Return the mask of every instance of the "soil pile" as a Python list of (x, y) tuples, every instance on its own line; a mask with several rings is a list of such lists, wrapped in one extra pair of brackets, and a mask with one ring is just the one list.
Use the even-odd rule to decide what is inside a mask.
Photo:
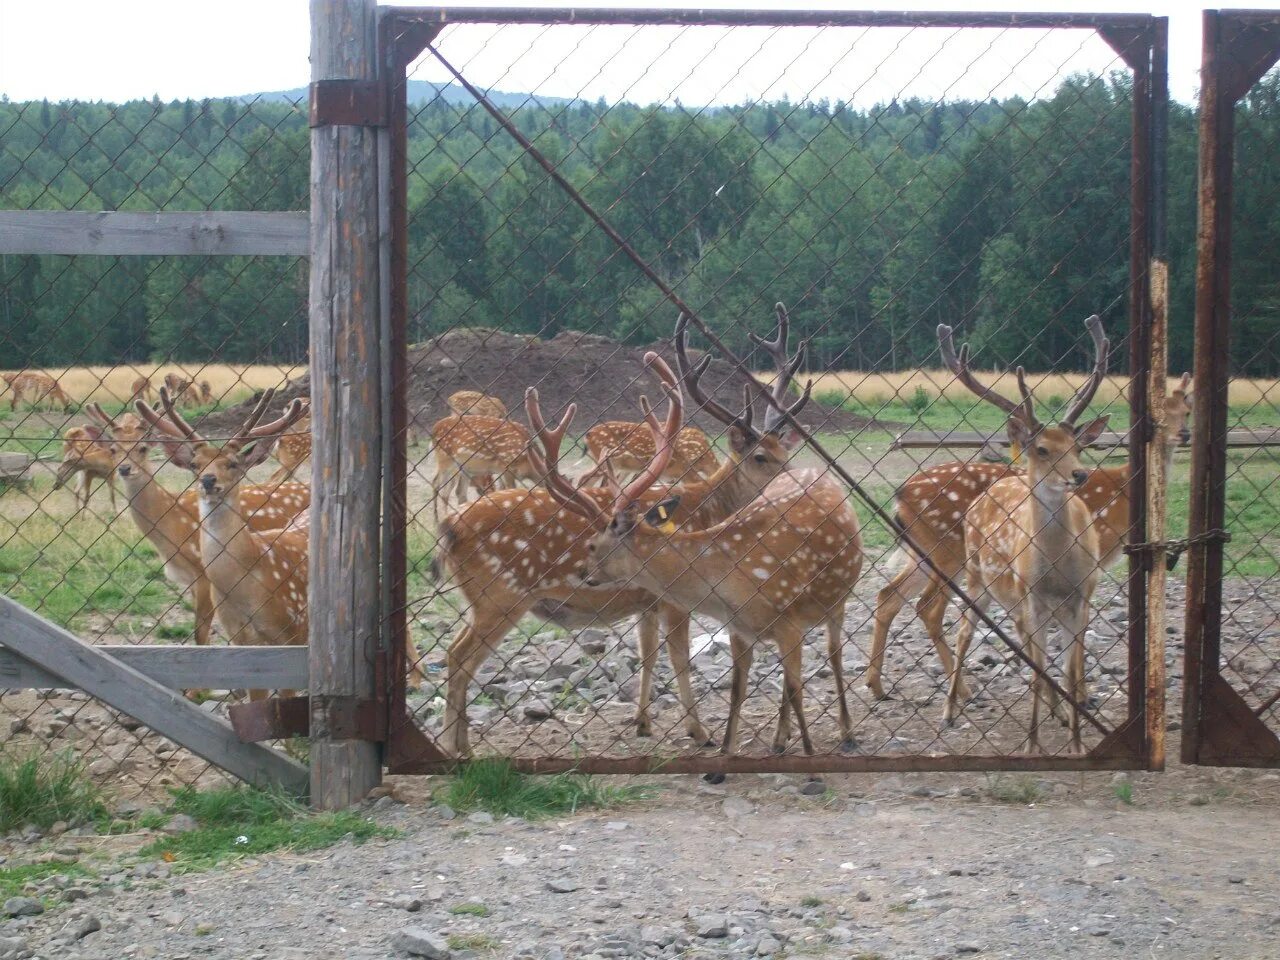
[[(477, 390), (501, 398), (517, 420), (524, 421), (523, 399), (526, 386), (537, 386), (546, 417), (557, 416), (570, 401), (579, 404), (572, 430), (576, 435), (603, 420), (638, 420), (642, 393), (656, 402), (660, 393), (642, 361), (647, 348), (628, 346), (601, 336), (566, 330), (550, 340), (480, 328), (463, 327), (409, 348), (408, 406), (413, 430), (421, 435), (448, 412), (447, 397), (459, 389)], [(840, 408), (822, 406), (815, 398), (805, 407), (799, 419), (809, 429), (846, 432), (871, 427), (893, 428), (894, 424), (878, 423)], [(716, 357), (703, 379), (704, 388), (727, 409), (741, 409), (743, 385), (753, 381)], [(234, 428), (250, 410), (256, 397), (237, 406), (211, 414), (201, 425), (207, 433)], [(723, 431), (718, 421), (689, 402), (686, 411), (687, 422), (715, 435)], [(309, 377), (301, 377), (280, 390), (271, 412), (294, 398), (309, 395)], [(668, 341), (653, 347), (675, 368), (674, 351)], [(757, 422), (763, 417), (764, 401), (756, 401)], [(703, 352), (691, 349), (690, 356), (696, 360)]]

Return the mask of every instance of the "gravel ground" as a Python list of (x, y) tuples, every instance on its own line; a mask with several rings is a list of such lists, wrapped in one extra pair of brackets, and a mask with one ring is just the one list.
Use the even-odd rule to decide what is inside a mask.
[[(534, 823), (459, 815), (428, 803), (431, 780), (412, 779), (369, 807), (371, 816), (404, 832), (399, 838), (301, 855), (272, 856), (199, 874), (164, 876), (166, 864), (124, 864), (112, 882), (75, 882), (88, 898), (0, 924), (0, 957), (89, 958), (353, 958), (363, 960), (403, 957), (587, 958), (807, 956), (853, 958), (1064, 957), (1272, 958), (1280, 922), (1280, 891), (1271, 846), (1280, 773), (1176, 769), (1165, 775), (1132, 776), (1133, 806), (1121, 804), (1112, 775), (1044, 777), (1033, 781), (1044, 798), (1028, 806), (996, 803), (1001, 778), (831, 776), (824, 796), (801, 796), (802, 780), (778, 776), (743, 776), (714, 787), (688, 777), (665, 778), (654, 798), (622, 809)], [(463, 904), (483, 904), (487, 916), (451, 912)]]

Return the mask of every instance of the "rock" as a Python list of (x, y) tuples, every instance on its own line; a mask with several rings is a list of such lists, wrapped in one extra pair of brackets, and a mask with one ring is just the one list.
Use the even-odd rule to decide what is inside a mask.
[(604, 829), (611, 831), (623, 831), (630, 828), (629, 822), (623, 821), (610, 821), (605, 823)]
[(40, 900), (30, 897), (19, 897), (8, 898), (3, 905), (3, 913), (9, 917), (32, 916), (44, 913), (44, 907)]
[(65, 902), (70, 903), (89, 898), (90, 893), (86, 890), (79, 887), (69, 887), (62, 892), (62, 897)]
[(677, 935), (675, 931), (665, 928), (651, 925), (643, 927), (640, 932), (640, 939), (643, 944), (656, 946), (660, 948), (664, 948), (675, 942)]
[(491, 813), (484, 811), (476, 811), (469, 814), (465, 819), (467, 823), (474, 825), (489, 825), (494, 823), (494, 817)]
[(721, 939), (728, 936), (728, 924), (725, 915), (711, 914), (695, 918), (696, 932), (697, 936), (704, 939)]
[(185, 814), (175, 814), (166, 822), (162, 828), (163, 832), (169, 834), (179, 834), (189, 832), (197, 829), (199, 825), (193, 817)]
[(413, 956), (428, 958), (428, 960), (449, 960), (452, 956), (452, 952), (445, 938), (434, 932), (419, 927), (409, 927), (397, 933), (392, 942), (392, 947), (398, 951)]
[(580, 884), (572, 879), (566, 878), (554, 878), (546, 882), (547, 889), (554, 893), (563, 894), (572, 893), (580, 889)]
[(421, 909), (422, 905), (422, 900), (416, 897), (405, 895), (401, 895), (392, 898), (388, 901), (388, 905), (395, 909), (402, 910), (406, 912), (415, 913)]
[(96, 778), (103, 778), (111, 775), (118, 770), (120, 765), (118, 761), (108, 757), (104, 757), (94, 761), (89, 764), (88, 770), (91, 775)]
[(172, 927), (176, 927), (183, 924), (185, 917), (181, 912), (174, 910), (161, 912), (159, 919), (166, 925)]
[(24, 718), (16, 717), (9, 720), (9, 734), (13, 735), (27, 731), (29, 728), (28, 721)]
[(733, 795), (735, 796), (727, 796), (723, 801), (721, 805), (723, 813), (728, 817), (735, 818), (750, 815), (755, 811), (755, 806), (744, 797)]
[(99, 919), (93, 915), (88, 915), (78, 919), (68, 926), (67, 930), (75, 940), (82, 940), (90, 934), (101, 930), (102, 925)]
[(981, 953), (983, 950), (983, 946), (973, 943), (959, 943), (954, 948), (955, 955), (968, 955)]
[(859, 890), (856, 894), (855, 899), (860, 902), (870, 902), (872, 898), (869, 892), (865, 890)]
[(606, 652), (609, 637), (608, 633), (598, 628), (586, 628), (579, 633), (577, 639), (579, 645), (585, 653), (592, 655), (600, 655)]
[(439, 804), (434, 808), (440, 819), (447, 821), (452, 821), (457, 817), (457, 813), (450, 806), (443, 804)]
[(821, 796), (827, 792), (827, 787), (824, 781), (817, 779), (813, 779), (805, 782), (799, 789), (800, 794), (806, 796)]
[(830, 940), (836, 943), (849, 943), (854, 937), (854, 932), (848, 927), (839, 925), (831, 927), (828, 931), (828, 936)]
[(551, 704), (543, 700), (533, 700), (524, 705), (523, 711), (523, 715), (527, 720), (534, 721), (542, 721), (550, 719), (554, 714)]
[(783, 949), (783, 945), (775, 938), (766, 932), (759, 940), (756, 946), (755, 952), (757, 956), (765, 957), (780, 954)]
[(31, 953), (23, 939), (16, 937), (0, 937), (0, 960), (17, 960), (31, 956)]

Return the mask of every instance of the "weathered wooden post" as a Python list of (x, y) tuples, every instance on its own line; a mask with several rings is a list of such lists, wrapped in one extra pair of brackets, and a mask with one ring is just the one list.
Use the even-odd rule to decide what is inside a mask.
[(376, 0), (310, 0), (312, 88), (310, 264), (310, 363), (314, 437), (310, 588), (311, 800), (318, 809), (342, 808), (358, 801), (382, 779), (377, 744), (357, 738), (352, 719), (363, 714), (358, 705), (373, 699), (379, 632), (379, 493), (381, 485), (378, 171), (376, 106), (382, 102), (375, 84), (377, 69)]

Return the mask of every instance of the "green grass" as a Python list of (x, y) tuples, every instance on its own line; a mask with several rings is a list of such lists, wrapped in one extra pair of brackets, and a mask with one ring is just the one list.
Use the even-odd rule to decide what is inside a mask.
[(55, 875), (61, 875), (69, 877), (85, 877), (92, 876), (91, 871), (76, 863), (66, 863), (54, 862), (25, 864), (9, 867), (0, 867), (0, 900), (27, 894), (26, 885), (39, 882)]
[(178, 869), (201, 869), (229, 860), (281, 850), (303, 852), (323, 848), (347, 839), (360, 843), (372, 838), (396, 836), (396, 832), (349, 811), (313, 814), (294, 801), (280, 795), (245, 787), (234, 787), (201, 792), (188, 787), (176, 791), (169, 812), (187, 814), (196, 820), (198, 828), (189, 832), (159, 839), (141, 849), (142, 857), (162, 857), (173, 862)]
[(646, 798), (652, 791), (642, 786), (608, 787), (593, 777), (572, 773), (530, 777), (515, 770), (509, 761), (495, 758), (473, 761), (464, 766), (436, 796), (451, 807), (461, 811), (484, 810), (498, 816), (512, 816), (527, 819), (538, 819), (590, 808), (609, 808)]
[(815, 908), (823, 905), (824, 902), (822, 898), (810, 895), (803, 897), (800, 901), (800, 906), (808, 908)]
[(1134, 797), (1133, 784), (1128, 781), (1123, 781), (1113, 785), (1113, 792), (1117, 800), (1125, 805), (1132, 805), (1134, 801)]
[(1031, 776), (1008, 777), (999, 774), (988, 776), (986, 790), (988, 796), (997, 802), (1006, 804), (1023, 805), (1034, 803), (1042, 799), (1043, 791), (1039, 781)]
[(485, 917), (489, 916), (491, 912), (487, 906), (481, 903), (473, 902), (466, 902), (454, 906), (449, 909), (449, 913), (455, 915), (465, 915), (481, 917)]
[(59, 820), (73, 825), (89, 822), (101, 817), (105, 811), (100, 791), (88, 776), (81, 761), (69, 753), (9, 755), (0, 753), (0, 833), (9, 832), (29, 824), (46, 829)]

